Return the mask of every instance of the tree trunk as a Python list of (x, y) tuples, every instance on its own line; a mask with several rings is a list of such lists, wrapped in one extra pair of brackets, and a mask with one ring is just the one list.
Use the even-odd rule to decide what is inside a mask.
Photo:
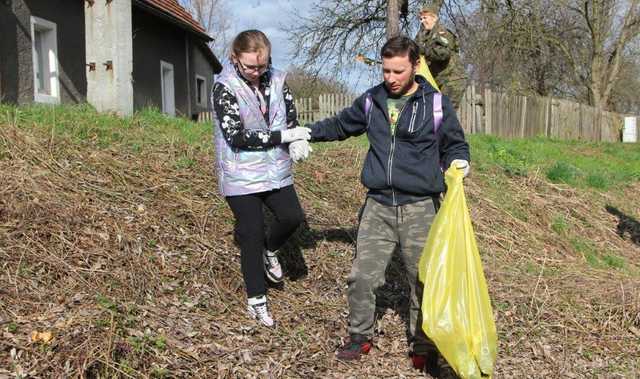
[(386, 27), (387, 39), (389, 39), (398, 35), (399, 35), (399, 11), (400, 9), (399, 4), (399, 0), (388, 0), (387, 5), (387, 14)]
[[(584, 19), (590, 35), (591, 48), (589, 53), (590, 76), (584, 80), (584, 84), (589, 90), (589, 104), (600, 109), (607, 109), (610, 101), (612, 92), (619, 79), (623, 56), (627, 47), (639, 33), (640, 13), (638, 9), (639, 0), (629, 0), (627, 9), (622, 8), (623, 2), (617, 2), (613, 0), (596, 0), (589, 2), (584, 1), (583, 8), (577, 10)], [(616, 18), (621, 15), (625, 15), (621, 27), (615, 26)]]

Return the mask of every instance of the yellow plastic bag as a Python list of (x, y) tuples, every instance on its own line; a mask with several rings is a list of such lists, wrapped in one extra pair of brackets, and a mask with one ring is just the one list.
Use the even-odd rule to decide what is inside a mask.
[(440, 92), (439, 86), (437, 84), (429, 69), (425, 59), (424, 55), (420, 55), (420, 58), (418, 68), (416, 74), (422, 76), (439, 92)]
[(422, 303), (423, 329), (428, 337), (432, 340), (449, 364), (461, 378), (472, 378), (491, 377), (496, 356), (497, 342), (497, 335), (488, 291), (465, 197), (463, 185), (463, 170), (451, 168), (445, 172), (445, 178), (448, 188), (444, 201), (431, 227), (419, 264), (419, 277), (424, 286)]

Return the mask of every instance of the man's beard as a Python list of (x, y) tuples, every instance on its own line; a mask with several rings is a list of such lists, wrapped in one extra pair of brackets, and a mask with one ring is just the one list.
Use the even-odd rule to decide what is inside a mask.
[(409, 92), (415, 81), (415, 72), (411, 77), (409, 81), (396, 92), (393, 91), (388, 84), (387, 88), (392, 95), (397, 96), (402, 96)]

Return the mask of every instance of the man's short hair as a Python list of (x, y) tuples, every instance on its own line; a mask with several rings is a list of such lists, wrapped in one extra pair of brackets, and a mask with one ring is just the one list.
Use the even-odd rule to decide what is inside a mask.
[(391, 58), (399, 56), (404, 56), (408, 55), (410, 60), (412, 64), (417, 64), (419, 60), (419, 47), (414, 40), (406, 36), (397, 36), (388, 40), (384, 45), (381, 50), (381, 58)]

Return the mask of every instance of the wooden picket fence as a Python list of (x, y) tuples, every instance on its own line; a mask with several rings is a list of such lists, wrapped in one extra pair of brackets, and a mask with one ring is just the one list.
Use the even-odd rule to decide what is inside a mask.
[(318, 96), (318, 98), (301, 98), (295, 100), (296, 108), (298, 115), (298, 119), (300, 124), (312, 123), (335, 115), (343, 109), (349, 107), (353, 103), (355, 96), (343, 94), (323, 94)]
[[(294, 100), (298, 116), (298, 120), (300, 124), (312, 123), (335, 115), (341, 110), (350, 106), (355, 98), (355, 96), (344, 94), (334, 93), (336, 94), (324, 94), (320, 95), (316, 98), (298, 98)], [(210, 123), (213, 119), (213, 113), (210, 111), (198, 113), (197, 122), (204, 123)]]
[(466, 133), (490, 134), (506, 138), (521, 138), (541, 136), (566, 140), (604, 141), (613, 142), (620, 141), (625, 115), (616, 113), (603, 111), (587, 105), (550, 97), (522, 96), (513, 95), (497, 92), (490, 89), (479, 89), (474, 83), (467, 87), (457, 114)]
[[(466, 90), (458, 110), (458, 117), (466, 133), (490, 134), (506, 138), (521, 138), (541, 136), (567, 140), (604, 141), (620, 141), (625, 115), (599, 110), (590, 106), (565, 100), (548, 97), (520, 96), (497, 92), (490, 89), (482, 89), (471, 83)], [(316, 98), (297, 98), (295, 102), (300, 124), (312, 123), (335, 115), (343, 109), (351, 105), (356, 96), (336, 93), (320, 95)], [(211, 122), (211, 112), (202, 112), (198, 118), (198, 122)]]
[(197, 122), (200, 123), (209, 123), (213, 122), (213, 113), (212, 111), (208, 111), (206, 112), (202, 112), (198, 113)]

